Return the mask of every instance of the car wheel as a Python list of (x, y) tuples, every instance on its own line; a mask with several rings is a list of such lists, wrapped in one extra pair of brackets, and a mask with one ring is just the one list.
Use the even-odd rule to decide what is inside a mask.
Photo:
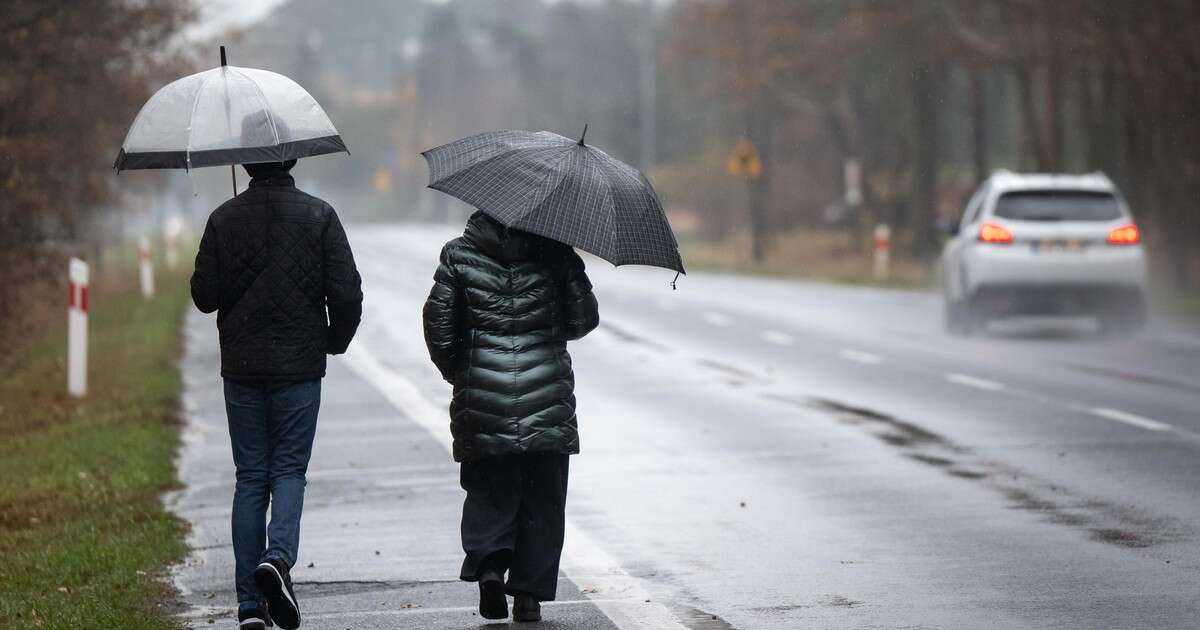
[(963, 334), (967, 336), (975, 335), (985, 329), (989, 318), (983, 308), (976, 296), (972, 295), (967, 297), (961, 308), (962, 312), (961, 316), (962, 322)]
[(1105, 337), (1118, 337), (1127, 334), (1132, 330), (1128, 319), (1123, 313), (1114, 313), (1101, 315), (1099, 322), (1100, 326), (1100, 334)]
[(1119, 309), (1114, 312), (1104, 314), (1100, 318), (1101, 334), (1108, 337), (1122, 336), (1134, 333), (1145, 327), (1147, 318), (1145, 304), (1140, 302)]
[(960, 336), (968, 334), (965, 324), (966, 322), (965, 312), (962, 302), (946, 297), (944, 300), (944, 310), (943, 317), (945, 331), (951, 334)]
[(1118, 294), (1110, 301), (1106, 310), (1101, 313), (1099, 320), (1102, 335), (1111, 337), (1127, 335), (1143, 329), (1147, 323), (1147, 305), (1144, 295), (1138, 290), (1137, 292)]

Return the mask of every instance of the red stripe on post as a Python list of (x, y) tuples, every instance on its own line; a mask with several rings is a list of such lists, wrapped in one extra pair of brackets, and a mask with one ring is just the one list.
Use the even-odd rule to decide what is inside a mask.
[(69, 282), (69, 307), (76, 307), (76, 294), (77, 286), (74, 282)]
[(88, 287), (83, 285), (80, 289), (80, 310), (86, 313), (88, 310)]

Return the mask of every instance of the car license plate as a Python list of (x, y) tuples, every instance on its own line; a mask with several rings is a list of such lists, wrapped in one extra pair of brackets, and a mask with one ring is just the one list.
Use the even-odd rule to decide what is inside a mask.
[(1033, 241), (1032, 248), (1034, 252), (1043, 253), (1059, 253), (1066, 252), (1071, 253), (1082, 252), (1086, 247), (1086, 243), (1078, 239), (1042, 239)]

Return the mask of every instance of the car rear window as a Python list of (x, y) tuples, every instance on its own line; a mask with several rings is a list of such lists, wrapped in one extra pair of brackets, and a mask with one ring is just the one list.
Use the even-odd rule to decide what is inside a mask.
[(1118, 201), (1112, 193), (1085, 191), (1043, 190), (1012, 192), (1003, 194), (999, 197), (994, 212), (996, 217), (1026, 221), (1107, 221), (1120, 218), (1122, 214)]

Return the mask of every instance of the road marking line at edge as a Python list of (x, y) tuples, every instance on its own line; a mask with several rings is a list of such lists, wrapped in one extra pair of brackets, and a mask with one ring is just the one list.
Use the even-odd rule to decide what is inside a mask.
[[(654, 601), (638, 579), (628, 574), (613, 557), (567, 519), (563, 564), (563, 570), (593, 604), (621, 630), (688, 630), (665, 606)], [(399, 411), (432, 434), (449, 452), (452, 442), (448, 429), (447, 410), (426, 398), (412, 381), (381, 364), (360, 342), (344, 354), (345, 364), (358, 375), (372, 385)]]
[(791, 346), (794, 342), (794, 338), (789, 334), (774, 330), (764, 330), (760, 336), (762, 340), (773, 344), (785, 346)]
[(1086, 410), (1093, 415), (1151, 431), (1169, 431), (1174, 429), (1171, 425), (1134, 414), (1114, 409), (1097, 407)]
[(705, 322), (715, 326), (726, 327), (730, 326), (733, 322), (732, 318), (723, 314), (715, 312), (707, 312), (702, 316)]
[(854, 349), (843, 349), (838, 353), (842, 358), (848, 360), (864, 364), (873, 365), (878, 364), (882, 362), (882, 358), (878, 355)]
[(949, 373), (945, 375), (946, 381), (963, 386), (971, 387), (988, 391), (1000, 391), (1005, 389), (1005, 385), (1001, 383), (959, 373)]

